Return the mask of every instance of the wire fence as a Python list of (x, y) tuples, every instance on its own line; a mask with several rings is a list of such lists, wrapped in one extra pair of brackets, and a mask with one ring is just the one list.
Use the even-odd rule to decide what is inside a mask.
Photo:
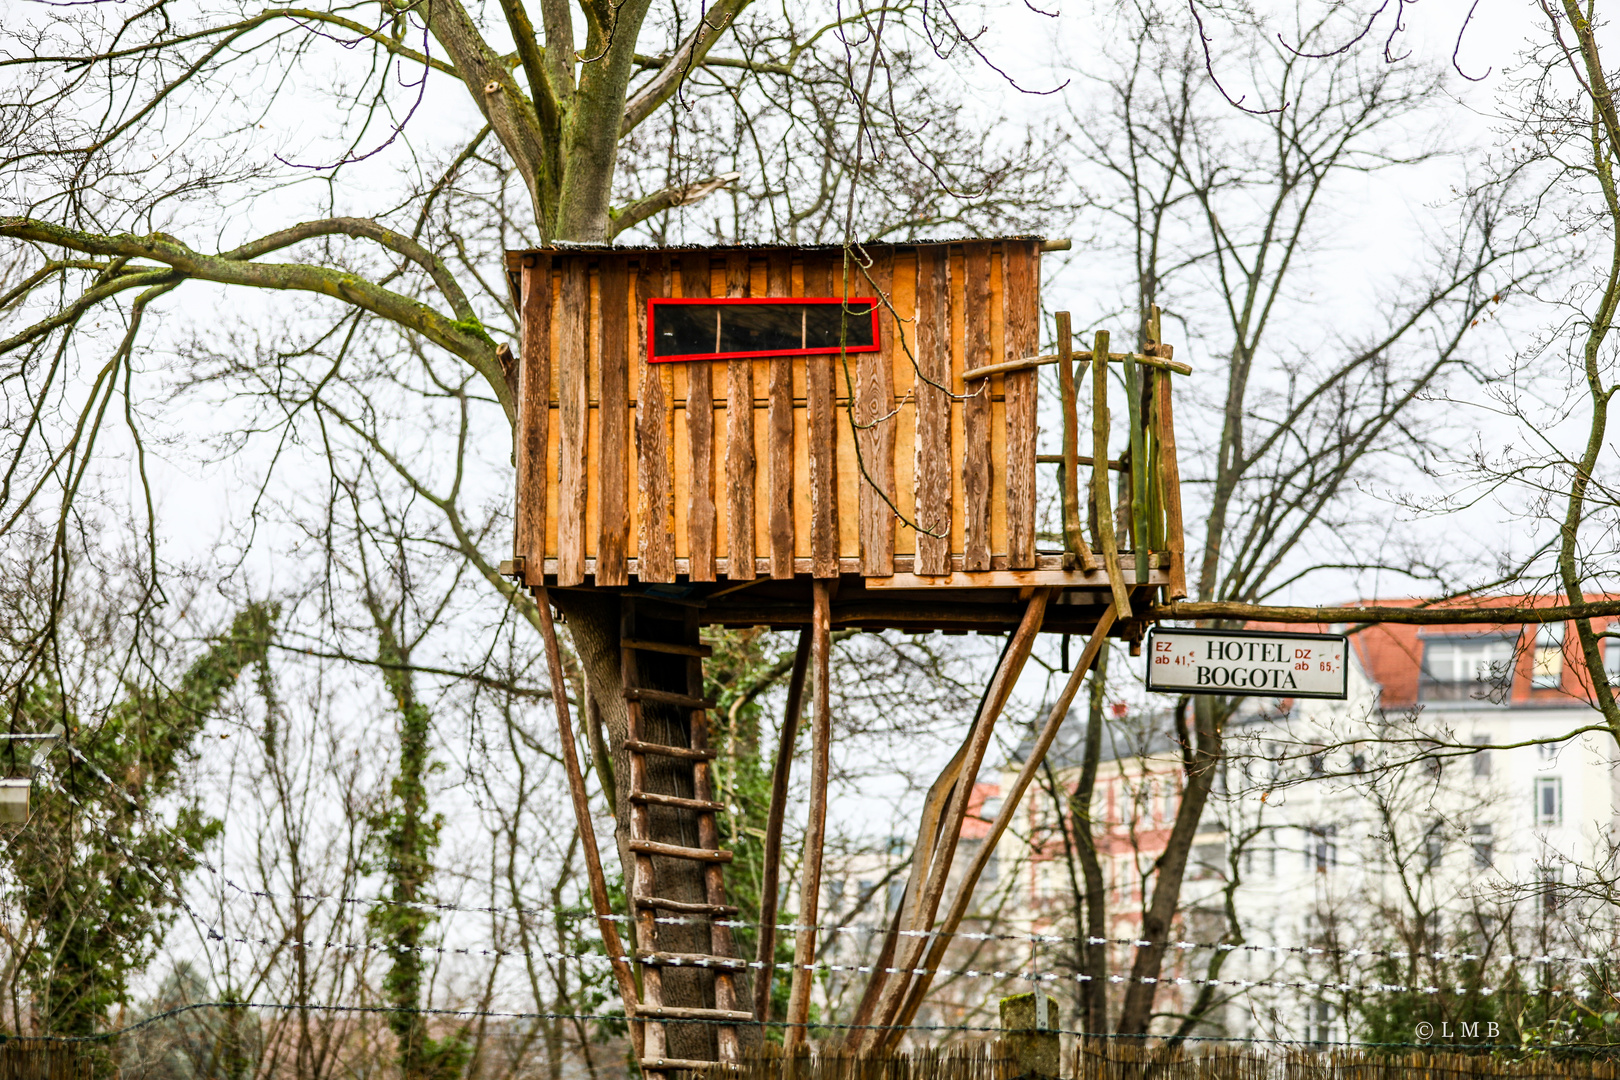
[[(1311, 958), (1336, 956), (1348, 959), (1424, 960), (1469, 962), (1489, 959), (1504, 963), (1601, 965), (1613, 962), (1613, 958), (1560, 951), (1496, 956), (1462, 950), (1414, 950), (1354, 946), (1251, 944), (1175, 940), (1164, 943), (1166, 948), (1182, 952), (1211, 951)], [(239, 895), (249, 898), (406, 907), (423, 911), (489, 914), (523, 917), (540, 915), (578, 922), (596, 922), (598, 915), (583, 908), (473, 905), (326, 894), (281, 893), (262, 889), (246, 889), (222, 875), (221, 880)], [(899, 937), (930, 939), (942, 937), (971, 942), (1006, 942), (1036, 945), (1063, 944), (1102, 945), (1139, 949), (1154, 948), (1159, 943), (1137, 938), (1106, 938), (1083, 935), (1058, 935), (1037, 932), (946, 930), (898, 930)], [(887, 924), (869, 923), (828, 924), (774, 923), (774, 930), (783, 935), (807, 930), (830, 935), (881, 935), (887, 931)], [(710, 919), (685, 916), (658, 916), (653, 921), (661, 925), (710, 926)], [(733, 929), (758, 929), (765, 924), (756, 921), (737, 919), (714, 919), (712, 924)], [(609, 914), (606, 919), (623, 925), (632, 921), (627, 915)]]
[[(1216, 978), (1187, 975), (1140, 976), (1112, 971), (1098, 976), (1084, 973), (990, 968), (921, 967), (909, 968), (856, 963), (842, 964), (826, 961), (798, 964), (787, 962), (770, 963), (742, 958), (697, 957), (689, 959), (676, 956), (656, 959), (657, 967), (722, 971), (772, 971), (786, 973), (801, 970), (820, 973), (869, 975), (875, 973), (923, 976), (956, 976), (1000, 981), (1021, 980), (1044, 988), (1067, 982), (1083, 984), (1096, 980), (1115, 985), (1130, 983), (1184, 987), (1227, 987), (1241, 990), (1266, 988), (1300, 990), (1312, 993), (1330, 992), (1447, 994), (1492, 996), (1499, 988), (1479, 983), (1460, 983), (1446, 986), (1368, 981), (1353, 982), (1341, 980)], [(560, 951), (541, 948), (515, 949), (494, 947), (425, 945), (409, 946), (376, 940), (352, 941), (259, 937), (239, 934), (218, 936), (218, 940), (253, 946), (326, 952), (397, 954), (404, 953), (441, 957), (452, 956), (562, 960), (605, 967), (614, 959), (603, 952)], [(1576, 988), (1554, 987), (1541, 991), (1556, 997), (1580, 991)], [(644, 962), (640, 956), (628, 956), (632, 962)]]

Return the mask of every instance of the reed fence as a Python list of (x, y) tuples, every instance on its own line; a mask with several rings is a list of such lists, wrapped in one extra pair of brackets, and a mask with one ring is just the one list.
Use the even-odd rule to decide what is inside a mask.
[[(1505, 1045), (1500, 1052), (1475, 1054), (1435, 1052), (1384, 1053), (1376, 1051), (1285, 1048), (1136, 1046), (1114, 1040), (1076, 1041), (1062, 1053), (1062, 1076), (1071, 1080), (1620, 1080), (1620, 1046), (1535, 1053)], [(879, 1057), (843, 1055), (835, 1052), (788, 1055), (773, 1047), (738, 1064), (676, 1074), (682, 1080), (852, 1080), (1030, 1080), (1012, 1049), (998, 1039), (934, 1050), (921, 1050)]]

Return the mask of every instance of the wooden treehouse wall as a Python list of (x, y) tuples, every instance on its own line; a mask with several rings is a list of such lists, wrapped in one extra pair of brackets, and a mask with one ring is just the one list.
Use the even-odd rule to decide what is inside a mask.
[[(930, 575), (1036, 567), (1036, 373), (1032, 369), (963, 382), (970, 368), (1037, 353), (1040, 240), (1020, 239), (868, 247), (872, 265), (863, 271), (835, 248), (655, 250), (563, 249), (509, 253), (508, 265), (524, 316), (519, 387), (515, 564), (529, 584), (593, 585), (795, 577)], [(854, 354), (647, 363), (647, 299), (658, 297), (860, 297), (888, 297), (879, 317), (879, 351)]]

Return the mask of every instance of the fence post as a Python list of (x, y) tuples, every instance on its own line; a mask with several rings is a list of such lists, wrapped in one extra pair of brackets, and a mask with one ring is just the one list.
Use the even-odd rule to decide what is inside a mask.
[(1033, 1076), (1055, 1078), (1060, 1076), (1060, 1036), (1056, 1029), (1055, 1003), (1046, 995), (1037, 991), (1002, 998), (1000, 1002), (1000, 1017), (1003, 1043), (1012, 1054), (1021, 1078)]

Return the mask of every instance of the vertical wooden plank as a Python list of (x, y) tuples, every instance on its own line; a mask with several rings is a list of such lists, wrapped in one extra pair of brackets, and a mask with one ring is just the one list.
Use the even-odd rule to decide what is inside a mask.
[(895, 401), (893, 460), (896, 525), (893, 534), (895, 556), (911, 556), (915, 554), (916, 533), (912, 526), (916, 519), (915, 495), (916, 391), (915, 363), (916, 263), (914, 249), (892, 249), (891, 258), (891, 304), (895, 321), (889, 328), (893, 335), (890, 379)]
[(600, 506), (601, 484), (601, 433), (600, 429), (601, 373), (601, 332), (600, 277), (598, 264), (594, 255), (586, 265), (588, 315), (586, 323), (586, 401), (587, 405), (586, 444), (586, 510), (584, 532), (587, 571), (592, 573), (601, 532)]
[[(794, 479), (793, 357), (777, 357), (770, 360), (767, 393), (768, 448), (767, 453), (770, 575), (774, 578), (793, 577), (794, 539), (793, 505)], [(784, 250), (769, 254), (767, 266), (767, 296), (789, 296), (792, 284), (791, 255)]]
[(673, 420), (674, 364), (647, 364), (647, 299), (669, 294), (669, 263), (660, 255), (643, 256), (637, 278), (637, 345), (632, 363), (642, 366), (636, 420), (638, 464), (637, 474), (639, 499), (638, 578), (644, 582), (674, 582), (675, 574), (674, 435)]
[(1149, 577), (1149, 542), (1147, 536), (1147, 453), (1143, 390), (1141, 368), (1128, 353), (1122, 366), (1127, 390), (1127, 408), (1129, 429), (1130, 465), (1127, 488), (1130, 498), (1127, 514), (1131, 544), (1135, 566), (1135, 580), (1137, 584), (1146, 584)]
[(558, 586), (579, 585), (585, 577), (588, 428), (589, 421), (587, 340), (589, 312), (589, 285), (584, 257), (575, 255), (564, 260), (558, 320), (559, 328), (557, 359), (559, 414)]
[(560, 256), (553, 256), (550, 290), (551, 302), (548, 320), (550, 334), (549, 353), (551, 360), (548, 385), (543, 390), (550, 414), (547, 426), (546, 456), (547, 466), (545, 479), (547, 487), (546, 502), (547, 508), (545, 550), (548, 558), (555, 557), (558, 551), (558, 508), (560, 504), (560, 489), (557, 464), (561, 451), (558, 362), (561, 321), (559, 316), (562, 286), (562, 260)]
[(515, 449), (515, 469), (518, 485), (515, 513), (514, 557), (525, 559), (525, 584), (543, 583), (542, 564), (545, 553), (548, 479), (547, 450), (550, 409), (551, 355), (551, 255), (543, 253), (530, 257), (536, 265), (524, 267), (521, 273), (522, 307), (522, 356), (520, 369), (519, 426)]
[(1128, 618), (1131, 611), (1129, 593), (1123, 578), (1108, 488), (1108, 445), (1111, 427), (1111, 420), (1108, 405), (1108, 357), (1110, 336), (1108, 331), (1096, 331), (1094, 338), (1090, 368), (1093, 387), (1093, 495), (1095, 514), (1096, 546), (1102, 551), (1117, 614)]
[(1056, 313), (1056, 328), (1059, 361), (1058, 368), (1062, 421), (1062, 445), (1063, 467), (1061, 496), (1065, 550), (1065, 569), (1076, 559), (1083, 570), (1092, 571), (1098, 567), (1084, 536), (1079, 506), (1078, 412), (1073, 364), (1073, 339), (1070, 312)]
[(1172, 601), (1185, 598), (1188, 592), (1185, 567), (1185, 547), (1179, 485), (1179, 470), (1173, 426), (1171, 391), (1171, 378), (1168, 373), (1163, 373), (1156, 386), (1157, 408), (1156, 413), (1158, 442), (1161, 448), (1166, 539), (1169, 555), (1169, 584), (1166, 590), (1167, 598)]
[[(712, 379), (713, 365), (707, 360), (686, 363), (687, 374), (686, 417), (690, 457), (690, 498), (688, 516), (689, 580), (694, 581), (715, 581), (715, 553), (716, 507), (714, 499), (714, 420)], [(707, 255), (690, 255), (682, 259), (682, 296), (709, 295), (709, 259)]]
[[(835, 577), (839, 574), (838, 549), (836, 430), (834, 375), (838, 357), (833, 355), (807, 357), (807, 391), (809, 478), (811, 501), (811, 555), (813, 576), (819, 578)], [(833, 263), (822, 257), (806, 263), (804, 269), (805, 295), (811, 297), (833, 296)]]
[[(991, 389), (989, 376), (965, 386), (966, 398), (963, 404), (965, 437), (962, 468), (964, 499), (964, 572), (990, 570), (991, 418)], [(986, 365), (997, 359), (990, 356), (990, 246), (983, 242), (964, 245), (964, 365), (969, 368)]]
[(948, 249), (940, 244), (917, 248), (916, 325), (917, 383), (916, 394), (917, 431), (915, 453), (917, 539), (916, 544), (915, 573), (939, 576), (950, 572), (951, 483), (950, 400), (951, 369)]
[(888, 576), (894, 574), (894, 449), (897, 420), (894, 415), (893, 354), (896, 348), (894, 318), (886, 305), (893, 292), (894, 255), (892, 249), (879, 249), (869, 274), (879, 293), (879, 352), (858, 354), (854, 409), (859, 457), (863, 474), (859, 488), (860, 547), (863, 576)]
[[(1031, 370), (1011, 373), (1004, 377), (1006, 440), (1006, 509), (1009, 567), (1017, 570), (1036, 566), (1036, 460), (1037, 372)], [(1003, 297), (1007, 359), (1035, 356), (1039, 351), (1038, 309), (1040, 256), (1034, 241), (1007, 241), (1004, 245)]]
[[(728, 579), (751, 580), (756, 576), (755, 557), (755, 491), (756, 469), (754, 433), (754, 361), (745, 359), (727, 362), (726, 477)], [(750, 260), (746, 251), (729, 253), (726, 271), (726, 296), (747, 297), (750, 291)]]
[(949, 347), (950, 351), (950, 437), (951, 457), (950, 473), (952, 514), (949, 540), (953, 570), (960, 570), (965, 543), (965, 496), (961, 463), (965, 445), (965, 397), (967, 389), (964, 373), (966, 369), (964, 339), (966, 321), (965, 317), (964, 252), (960, 243), (948, 246), (948, 282), (950, 313)]
[(603, 255), (599, 268), (600, 314), (599, 466), (600, 486), (598, 502), (599, 530), (595, 582), (599, 587), (628, 585), (627, 558), (629, 527), (628, 477), (629, 469), (629, 371), (628, 284), (624, 254)]

